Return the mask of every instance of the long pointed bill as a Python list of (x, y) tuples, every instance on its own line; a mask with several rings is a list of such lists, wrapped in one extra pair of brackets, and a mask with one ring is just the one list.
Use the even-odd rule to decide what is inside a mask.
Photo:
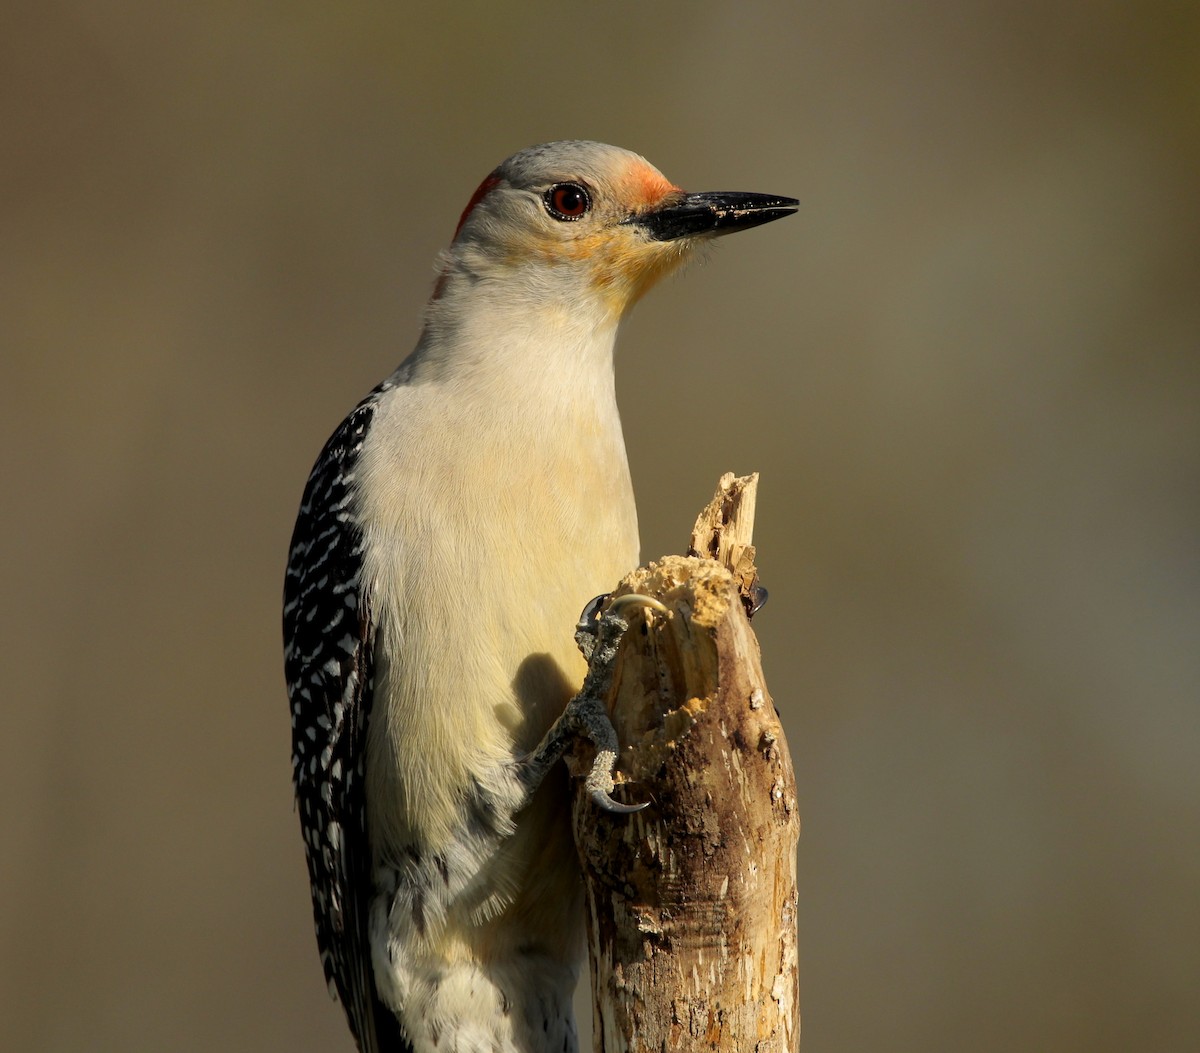
[(628, 221), (643, 228), (651, 239), (662, 241), (697, 235), (720, 235), (751, 228), (797, 212), (800, 203), (796, 199), (748, 192), (707, 192), (687, 195), (675, 202), (635, 216)]

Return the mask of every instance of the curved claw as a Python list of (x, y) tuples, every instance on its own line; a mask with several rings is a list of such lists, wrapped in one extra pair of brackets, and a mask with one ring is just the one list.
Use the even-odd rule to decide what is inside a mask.
[(592, 598), (584, 607), (580, 614), (576, 627), (576, 632), (585, 631), (595, 635), (600, 617), (601, 610), (610, 597), (612, 593), (605, 593)]
[(747, 617), (751, 618), (766, 605), (769, 597), (768, 590), (759, 583), (756, 582), (750, 591), (750, 595), (747, 601)]
[(616, 801), (603, 789), (596, 788), (589, 792), (592, 800), (599, 808), (610, 813), (627, 814), (638, 812), (649, 806), (649, 801), (631, 805)]
[[(615, 749), (598, 748), (591, 769), (585, 780), (586, 789), (593, 802), (600, 808), (611, 813), (626, 814), (640, 811), (649, 805), (650, 801), (635, 805), (624, 804), (613, 799), (611, 795), (614, 785), (612, 774), (616, 760)], [(615, 747), (615, 732), (612, 743)]]
[(651, 596), (634, 593), (630, 593), (615, 598), (611, 602), (606, 613), (619, 615), (627, 606), (647, 607), (659, 613), (666, 614), (669, 610), (663, 603)]

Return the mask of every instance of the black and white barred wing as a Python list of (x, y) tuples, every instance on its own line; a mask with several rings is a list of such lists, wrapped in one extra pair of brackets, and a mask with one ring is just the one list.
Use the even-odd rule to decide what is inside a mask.
[(394, 1029), (394, 1017), (379, 1004), (373, 982), (368, 932), (371, 862), (366, 833), (364, 762), (373, 683), (372, 628), (362, 577), (363, 536), (354, 509), (353, 476), (373, 411), (373, 399), (366, 400), (343, 423), (324, 448), (309, 479), (294, 530), (285, 579), (283, 621), (286, 678), (291, 707), (293, 779), (306, 850), (318, 944), (328, 985), (341, 999), (360, 1049), (372, 1052), (382, 1049), (380, 1033)]

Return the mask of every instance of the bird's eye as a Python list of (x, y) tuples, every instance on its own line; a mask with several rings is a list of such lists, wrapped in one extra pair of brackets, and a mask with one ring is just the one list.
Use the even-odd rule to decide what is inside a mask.
[(591, 210), (592, 203), (588, 191), (581, 185), (574, 183), (561, 183), (550, 187), (545, 193), (545, 203), (547, 210), (553, 218), (562, 221), (571, 221), (579, 219)]

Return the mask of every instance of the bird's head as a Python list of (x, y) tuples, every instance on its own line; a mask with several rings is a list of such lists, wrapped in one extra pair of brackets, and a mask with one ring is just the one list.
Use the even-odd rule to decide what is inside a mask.
[(685, 261), (698, 244), (712, 237), (766, 223), (794, 212), (799, 203), (791, 198), (743, 192), (688, 193), (672, 183), (644, 158), (627, 150), (589, 141), (562, 141), (531, 147), (508, 158), (483, 181), (464, 210), (434, 299), (463, 271), (471, 282), (503, 281), (514, 295), (526, 294), (544, 304), (594, 303), (615, 322), (653, 283)]

